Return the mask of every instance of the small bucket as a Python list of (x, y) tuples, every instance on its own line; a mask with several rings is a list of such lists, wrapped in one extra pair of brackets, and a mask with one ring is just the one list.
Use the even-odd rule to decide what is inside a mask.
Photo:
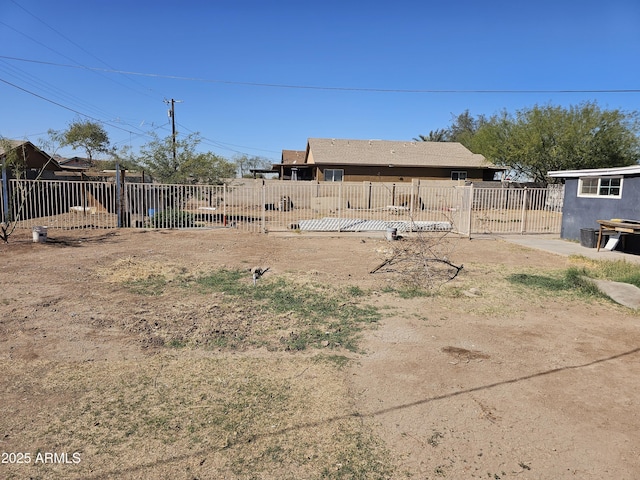
[(393, 241), (397, 240), (397, 228), (394, 228), (390, 227), (386, 229), (386, 239), (389, 241)]
[(36, 243), (46, 243), (47, 241), (47, 227), (41, 226), (40, 226), (33, 227), (32, 233), (33, 235), (33, 242)]

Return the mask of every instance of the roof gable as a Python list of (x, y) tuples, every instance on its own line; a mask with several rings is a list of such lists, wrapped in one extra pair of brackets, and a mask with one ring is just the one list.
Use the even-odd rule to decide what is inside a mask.
[(6, 145), (11, 150), (24, 146), (25, 149), (35, 149), (35, 146), (31, 142), (27, 141), (16, 140), (8, 139), (4, 139), (0, 144), (0, 156), (4, 156), (6, 152), (5, 147)]
[(6, 142), (0, 142), (0, 157), (4, 157), (7, 152), (5, 150), (2, 144), (3, 143), (9, 147), (11, 151), (20, 149), (20, 155), (23, 156), (26, 162), (26, 168), (31, 169), (60, 170), (58, 162), (51, 156), (28, 141), (14, 140), (6, 140)]
[(387, 165), (415, 167), (489, 168), (500, 169), (494, 165), (490, 164), (482, 155), (474, 154), (460, 143), (454, 142), (432, 142), (334, 139), (309, 138), (308, 142), (306, 162), (310, 163), (338, 165)]
[(304, 164), (305, 162), (306, 151), (292, 150), (282, 150), (282, 164)]

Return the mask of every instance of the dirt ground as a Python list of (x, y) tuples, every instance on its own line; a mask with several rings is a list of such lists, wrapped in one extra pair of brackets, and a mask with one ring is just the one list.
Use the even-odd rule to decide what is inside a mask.
[[(389, 292), (396, 280), (382, 273), (369, 274), (393, 245), (380, 237), (349, 236), (263, 235), (221, 229), (205, 231), (50, 231), (47, 244), (33, 244), (30, 232), (15, 234), (8, 245), (0, 245), (0, 452), (0, 478), (170, 478), (231, 478), (403, 478), (636, 479), (640, 470), (640, 416), (637, 380), (640, 376), (640, 315), (603, 299), (582, 298), (567, 292), (542, 292), (508, 282), (509, 274), (555, 272), (580, 261), (531, 250), (494, 238), (452, 239), (451, 261), (465, 265), (459, 276), (430, 296), (407, 298)], [(187, 443), (137, 445), (135, 459), (122, 443), (95, 443), (97, 425), (68, 427), (86, 418), (84, 410), (72, 410), (70, 405), (82, 400), (87, 408), (100, 402), (99, 394), (117, 396), (114, 390), (101, 390), (100, 380), (84, 389), (65, 391), (65, 381), (73, 384), (88, 367), (122, 383), (148, 364), (170, 369), (211, 359), (245, 365), (249, 376), (253, 359), (269, 359), (286, 378), (298, 378), (310, 403), (285, 421), (281, 436), (304, 424), (309, 449), (329, 447), (335, 431), (311, 432), (342, 418), (355, 422), (372, 435), (387, 465), (382, 469), (364, 466), (340, 477), (342, 462), (319, 471), (309, 452), (309, 463), (289, 458), (288, 470), (259, 470), (260, 457), (253, 458), (255, 474), (247, 466), (230, 468), (222, 455), (229, 441), (212, 455), (215, 442), (199, 451), (202, 458), (191, 458)], [(316, 350), (293, 353), (263, 347), (221, 348), (217, 350), (173, 349), (155, 332), (164, 321), (171, 335), (205, 314), (224, 318), (224, 306), (216, 299), (197, 298), (180, 289), (162, 296), (144, 295), (122, 288), (123, 277), (142, 265), (169, 279), (225, 268), (246, 270), (255, 265), (271, 267), (265, 278), (287, 277), (303, 285), (308, 281), (338, 287), (356, 286), (367, 292), (366, 301), (383, 313), (377, 328), (365, 330), (358, 353), (331, 350), (350, 359), (346, 367), (327, 370), (310, 361)], [(67, 464), (39, 467), (33, 463), (39, 452), (68, 452)], [(19, 465), (9, 453), (30, 453), (31, 463)], [(205, 382), (208, 365), (196, 374)], [(171, 461), (162, 462), (157, 451), (163, 451)], [(157, 388), (160, 373), (149, 381)], [(82, 462), (73, 463), (76, 449)], [(254, 313), (239, 311), (249, 319)]]

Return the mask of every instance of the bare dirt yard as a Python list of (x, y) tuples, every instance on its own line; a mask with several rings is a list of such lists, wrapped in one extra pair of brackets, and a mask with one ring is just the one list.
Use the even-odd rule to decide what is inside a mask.
[[(17, 479), (385, 479), (510, 479), (637, 479), (640, 471), (640, 315), (601, 297), (566, 287), (561, 279), (568, 266), (589, 266), (587, 259), (563, 257), (528, 249), (493, 238), (464, 239), (446, 236), (448, 260), (464, 267), (455, 279), (428, 292), (405, 286), (394, 273), (369, 273), (390, 253), (413, 239), (389, 242), (380, 237), (252, 234), (223, 229), (203, 231), (50, 231), (47, 244), (32, 243), (31, 232), (19, 232), (0, 248), (0, 478)], [(255, 266), (270, 267), (254, 287), (249, 269)]]

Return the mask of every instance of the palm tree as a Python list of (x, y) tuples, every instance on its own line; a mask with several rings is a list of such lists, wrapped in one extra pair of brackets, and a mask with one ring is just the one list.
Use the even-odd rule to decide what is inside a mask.
[(430, 142), (444, 142), (448, 141), (448, 131), (444, 129), (438, 129), (434, 131), (430, 131), (428, 136), (420, 135), (416, 138), (412, 139), (415, 141)]

